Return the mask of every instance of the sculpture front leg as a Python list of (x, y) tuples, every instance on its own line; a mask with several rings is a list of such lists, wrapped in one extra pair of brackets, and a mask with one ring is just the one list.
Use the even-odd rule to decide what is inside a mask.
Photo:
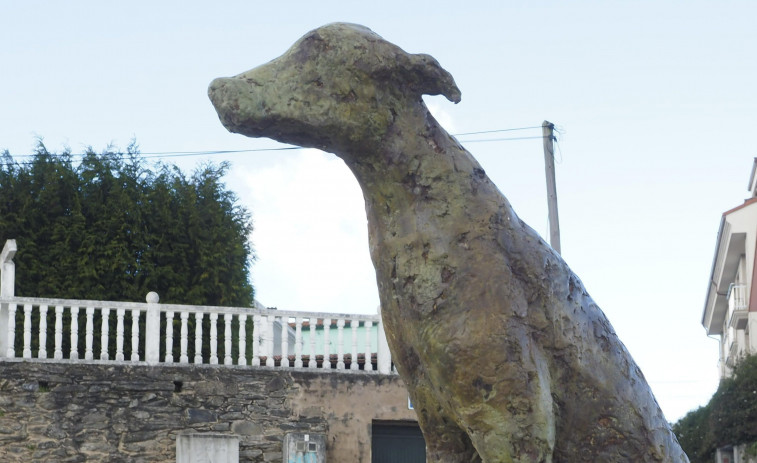
[(431, 394), (431, 388), (417, 384), (415, 391), (418, 403), (414, 402), (414, 406), (417, 412), (418, 420), (426, 442), (426, 459), (428, 463), (481, 463), (481, 459), (466, 432), (443, 411), (442, 407)]

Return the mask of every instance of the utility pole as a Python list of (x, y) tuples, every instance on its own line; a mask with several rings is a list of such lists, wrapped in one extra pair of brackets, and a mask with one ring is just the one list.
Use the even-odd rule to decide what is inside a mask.
[(557, 200), (554, 160), (554, 144), (553, 146), (554, 137), (553, 133), (555, 125), (545, 120), (542, 125), (544, 155), (545, 157), (545, 168), (547, 189), (548, 211), (550, 230), (550, 244), (555, 251), (559, 254), (561, 253), (560, 236)]

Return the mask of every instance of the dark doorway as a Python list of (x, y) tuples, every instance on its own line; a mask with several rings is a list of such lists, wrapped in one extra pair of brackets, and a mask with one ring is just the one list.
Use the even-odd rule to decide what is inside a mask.
[(425, 463), (426, 459), (424, 438), (419, 427), (416, 423), (404, 422), (374, 422), (372, 426), (372, 463)]

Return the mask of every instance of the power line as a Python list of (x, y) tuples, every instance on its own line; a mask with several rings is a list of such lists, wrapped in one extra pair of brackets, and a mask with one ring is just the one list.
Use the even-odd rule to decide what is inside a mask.
[(452, 134), (455, 136), (462, 136), (473, 135), (493, 133), (504, 132), (524, 130), (535, 129), (541, 129), (541, 126), (530, 126), (528, 127), (513, 128), (505, 129), (489, 130), (485, 131), (471, 132), (466, 133)]
[(460, 142), (466, 144), (468, 143), (489, 142), (511, 141), (520, 140), (541, 139), (546, 138), (543, 136), (531, 136), (527, 137), (518, 137), (500, 138), (488, 139), (470, 140), (466, 140)]
[(199, 151), (173, 152), (152, 152), (138, 153), (144, 158), (155, 158), (176, 157), (200, 155), (207, 155), (230, 154), (255, 152), (276, 151), (294, 150), (305, 149), (300, 147), (293, 147), (267, 148), (241, 150), (221, 150)]
[[(294, 146), (288, 147), (266, 148), (235, 150), (220, 150), (186, 151), (146, 152), (136, 153), (141, 157), (147, 159), (154, 159), (184, 157), (195, 156), (207, 156), (227, 154), (233, 154), (277, 151), (300, 150), (305, 148)], [(527, 127), (522, 127), (469, 132), (453, 134), (456, 137), (518, 131), (534, 129), (540, 129), (542, 126), (529, 126)], [(483, 139), (463, 140), (459, 141), (464, 144), (473, 143), (498, 142), (537, 139), (543, 138), (543, 136), (510, 137)], [(83, 158), (87, 153), (65, 153), (66, 156)], [(11, 155), (15, 158), (30, 158), (36, 155), (30, 154), (28, 155)], [(20, 165), (30, 165), (33, 161), (23, 161), (14, 163)], [(65, 154), (49, 153), (50, 155), (61, 157)], [(0, 163), (0, 167), (10, 165), (10, 163)], [(115, 155), (124, 155), (128, 153), (112, 153)]]
[[(299, 147), (282, 147), (278, 148), (266, 148), (242, 150), (219, 150), (197, 151), (171, 152), (140, 152), (135, 154), (144, 159), (156, 159), (180, 157), (227, 154), (272, 151), (299, 150), (305, 148)], [(77, 154), (67, 153), (67, 156), (83, 158), (86, 153), (79, 153)], [(31, 165), (34, 161), (20, 161), (13, 164), (24, 165)], [(34, 155), (12, 155), (12, 157), (17, 157), (26, 158), (36, 156)], [(125, 156), (129, 153), (106, 153), (115, 156)], [(49, 153), (53, 157), (61, 157), (65, 154)], [(0, 163), (0, 166), (4, 166), (11, 165), (11, 163)]]

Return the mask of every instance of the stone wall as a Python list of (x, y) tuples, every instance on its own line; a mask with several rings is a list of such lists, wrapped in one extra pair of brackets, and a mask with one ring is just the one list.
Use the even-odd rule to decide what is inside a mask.
[(318, 372), (249, 367), (106, 365), (95, 362), (71, 364), (45, 362), (1, 361), (0, 366), (0, 461), (71, 462), (98, 461), (121, 462), (176, 462), (176, 436), (188, 432), (238, 435), (240, 462), (281, 462), (283, 436), (289, 432), (322, 433), (327, 436), (327, 457), (329, 462), (370, 462), (371, 423), (375, 420), (416, 420), (414, 412), (407, 409), (407, 393), (399, 376), (362, 373)]

